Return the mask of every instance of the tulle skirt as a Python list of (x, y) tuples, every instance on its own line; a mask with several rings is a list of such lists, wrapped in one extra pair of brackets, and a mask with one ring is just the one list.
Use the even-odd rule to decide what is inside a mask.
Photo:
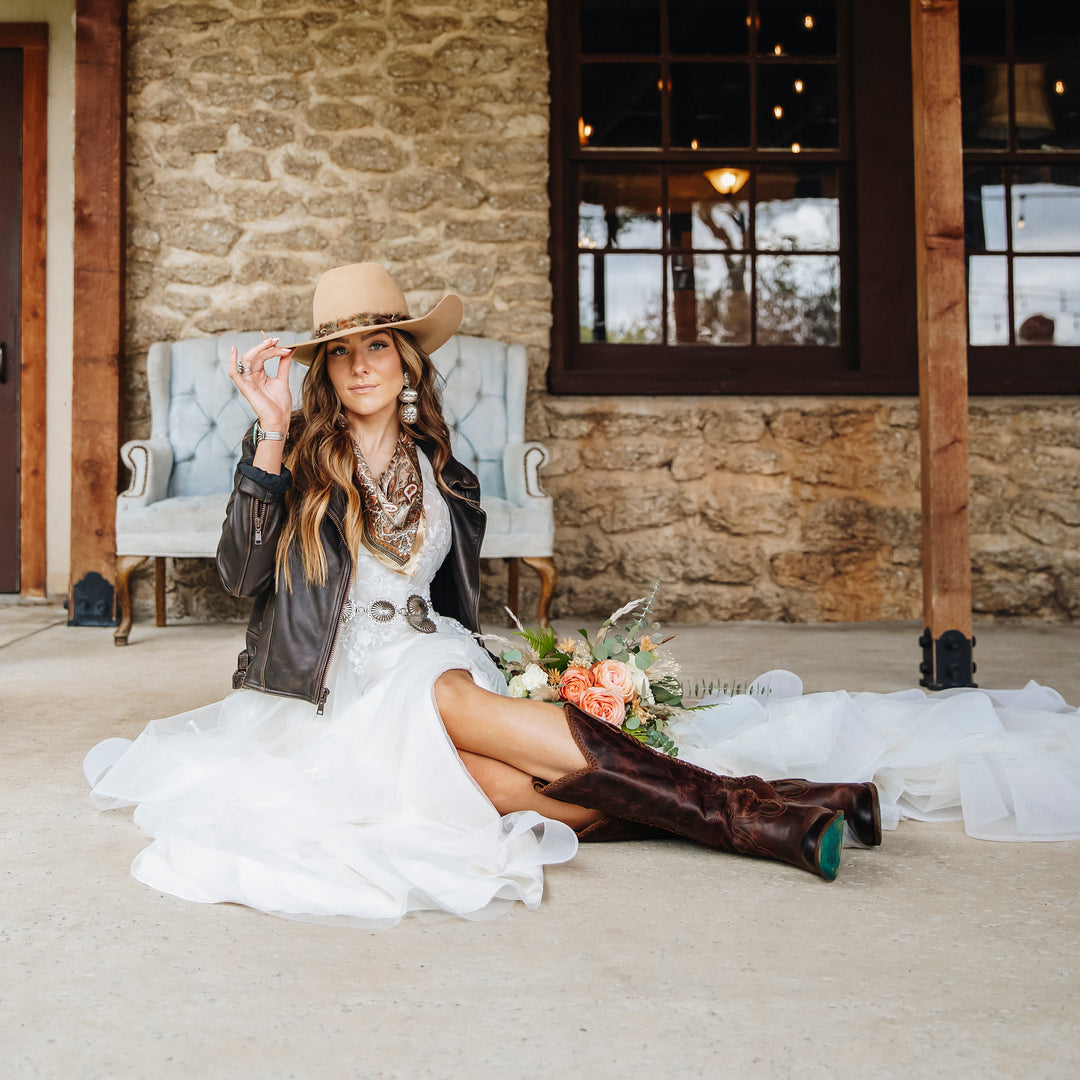
[(1080, 840), (1080, 711), (1068, 705), (1056, 690), (1031, 682), (1021, 690), (954, 689), (928, 695), (918, 688), (890, 694), (831, 692), (801, 696), (802, 682), (790, 672), (775, 671), (760, 677), (753, 693), (713, 699), (714, 704), (673, 723), (672, 732), (684, 759), (725, 775), (757, 774), (769, 779), (796, 777), (816, 781), (875, 781), (881, 794), (883, 828), (895, 828), (900, 819), (963, 820), (966, 832), (977, 839), (1005, 841)]
[(104, 809), (135, 805), (134, 821), (152, 841), (133, 861), (133, 876), (153, 888), (195, 902), (229, 901), (293, 918), (390, 926), (407, 914), (490, 918), (518, 901), (534, 909), (542, 898), (544, 865), (572, 859), (578, 845), (571, 828), (528, 811), (500, 816), (463, 765), (442, 724), (434, 698), (434, 681), (446, 670), (466, 668), (480, 685), (504, 693), (506, 684), (485, 653), (465, 633), (418, 634), (410, 630), (369, 659), (361, 671), (345, 657), (334, 661), (325, 715), (306, 702), (243, 690), (207, 707), (152, 722), (135, 741), (110, 739), (92, 749), (84, 764), (95, 804)]

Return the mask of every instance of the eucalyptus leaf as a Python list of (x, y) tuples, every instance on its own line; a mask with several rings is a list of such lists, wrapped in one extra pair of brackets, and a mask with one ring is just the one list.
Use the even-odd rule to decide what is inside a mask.
[(518, 649), (502, 651), (501, 658), (504, 662), (511, 663), (520, 662), (523, 657), (522, 652)]
[(641, 650), (635, 656), (635, 662), (638, 668), (642, 670), (647, 670), (655, 660), (656, 657), (654, 652), (647, 650)]
[(625, 721), (625, 727), (631, 731), (635, 731), (641, 726), (641, 722), (639, 718), (635, 716), (632, 716)]

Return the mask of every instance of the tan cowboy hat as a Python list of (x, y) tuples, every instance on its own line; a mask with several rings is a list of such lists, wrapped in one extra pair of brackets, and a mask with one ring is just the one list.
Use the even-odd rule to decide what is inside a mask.
[(293, 345), (293, 358), (304, 364), (311, 364), (320, 345), (329, 341), (377, 327), (385, 326), (408, 331), (423, 351), (429, 354), (449, 340), (460, 324), (462, 317), (462, 302), (458, 296), (449, 294), (424, 316), (416, 318), (410, 317), (406, 296), (381, 265), (368, 262), (337, 267), (322, 274), (316, 286), (313, 302), (314, 338)]

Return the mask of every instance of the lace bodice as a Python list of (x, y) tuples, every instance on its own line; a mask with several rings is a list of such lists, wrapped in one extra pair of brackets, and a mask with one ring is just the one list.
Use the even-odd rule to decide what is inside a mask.
[[(339, 644), (357, 674), (363, 678), (372, 655), (381, 647), (406, 636), (415, 637), (420, 634), (400, 613), (406, 606), (410, 596), (420, 596), (429, 606), (428, 616), (439, 631), (468, 633), (456, 620), (440, 616), (430, 609), (430, 585), (450, 550), (452, 537), (450, 513), (426, 455), (420, 452), (418, 456), (423, 480), (424, 532), (423, 547), (413, 575), (405, 575), (394, 571), (361, 548), (358, 557), (350, 597), (352, 613), (342, 628)], [(389, 602), (397, 613), (387, 621), (380, 622), (370, 616), (371, 606), (381, 601)]]

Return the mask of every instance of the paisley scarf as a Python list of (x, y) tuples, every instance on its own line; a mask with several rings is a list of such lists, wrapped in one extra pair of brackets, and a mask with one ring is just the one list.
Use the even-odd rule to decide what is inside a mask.
[(424, 538), (423, 484), (415, 443), (408, 433), (402, 431), (387, 469), (377, 481), (373, 475), (358, 444), (354, 441), (357, 477), (363, 506), (362, 545), (382, 563), (401, 574), (413, 575)]

